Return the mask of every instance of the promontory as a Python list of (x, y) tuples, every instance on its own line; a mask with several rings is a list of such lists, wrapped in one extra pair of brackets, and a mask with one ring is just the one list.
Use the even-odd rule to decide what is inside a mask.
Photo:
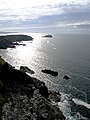
[(17, 42), (26, 41), (30, 41), (34, 39), (30, 36), (26, 35), (6, 35), (4, 36), (0, 36), (0, 49), (14, 48), (16, 44), (17, 46), (19, 43)]

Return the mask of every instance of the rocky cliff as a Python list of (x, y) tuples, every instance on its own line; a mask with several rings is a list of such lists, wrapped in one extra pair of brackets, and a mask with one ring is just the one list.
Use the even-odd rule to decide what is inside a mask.
[(65, 118), (63, 114), (58, 108), (56, 105), (53, 105), (52, 101), (50, 98), (51, 95), (52, 96), (52, 99), (59, 98), (59, 97), (56, 92), (55, 93), (54, 91), (52, 95), (50, 94), (53, 92), (50, 92), (49, 92), (47, 87), (46, 87), (45, 83), (44, 83), (37, 79), (29, 76), (25, 73), (24, 73), (19, 70), (14, 69), (12, 66), (7, 63), (1, 58), (0, 59), (0, 120), (65, 120)]

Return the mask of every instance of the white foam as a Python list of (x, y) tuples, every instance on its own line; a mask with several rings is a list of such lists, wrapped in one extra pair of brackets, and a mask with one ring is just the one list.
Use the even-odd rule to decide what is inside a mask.
[(88, 108), (89, 110), (90, 108), (90, 104), (87, 103), (78, 99), (74, 98), (72, 99), (74, 102), (75, 103), (78, 105), (82, 105)]

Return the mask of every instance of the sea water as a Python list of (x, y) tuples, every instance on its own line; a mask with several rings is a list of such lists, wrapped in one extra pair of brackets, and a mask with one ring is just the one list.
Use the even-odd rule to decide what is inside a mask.
[[(31, 75), (45, 82), (48, 88), (52, 90), (57, 91), (61, 93), (61, 102), (57, 104), (64, 113), (67, 119), (68, 120), (89, 120), (90, 118), (83, 118), (77, 111), (73, 110), (72, 109), (73, 103), (74, 103), (85, 106), (86, 107), (90, 110), (90, 35), (88, 34), (52, 34), (53, 37), (51, 38), (42, 37), (43, 35), (47, 35), (44, 33), (21, 33), (23, 34), (32, 36), (34, 38), (33, 41), (27, 41), (21, 42), (27, 45), (25, 46), (16, 46), (16, 48), (9, 48), (5, 50), (4, 49), (0, 49), (0, 54), (5, 60), (18, 69), (22, 66), (27, 66), (31, 69), (35, 71), (35, 75)], [(57, 71), (59, 73), (57, 77), (54, 77), (41, 72), (42, 69), (49, 69)], [(71, 78), (67, 80), (63, 79), (64, 75), (67, 75)]]

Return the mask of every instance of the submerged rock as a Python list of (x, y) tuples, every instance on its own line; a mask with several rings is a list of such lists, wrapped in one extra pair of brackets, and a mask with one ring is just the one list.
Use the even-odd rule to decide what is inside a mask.
[[(4, 63), (0, 65), (0, 119), (5, 120), (10, 120), (8, 119), (17, 120), (65, 120), (65, 118), (62, 112), (56, 107), (58, 106), (53, 105), (51, 101), (50, 101), (48, 96), (50, 95), (48, 91), (48, 89), (45, 84), (45, 83), (35, 78), (29, 76), (25, 73), (24, 73), (19, 70), (14, 69), (12, 66), (7, 63), (2, 62)], [(1, 103), (1, 99), (2, 97), (2, 101)]]
[(53, 71), (49, 69), (46, 69), (41, 71), (47, 74), (49, 74), (53, 76), (57, 76), (58, 74), (58, 72), (57, 71)]

